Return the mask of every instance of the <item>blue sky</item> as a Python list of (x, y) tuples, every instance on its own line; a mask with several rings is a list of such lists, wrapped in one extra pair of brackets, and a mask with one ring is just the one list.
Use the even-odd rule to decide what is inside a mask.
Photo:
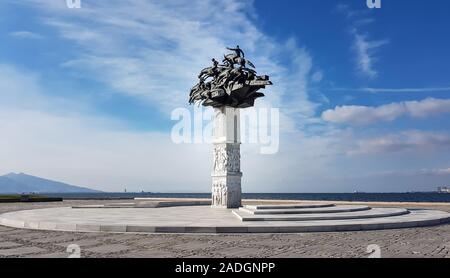
[(118, 0), (98, 1), (82, 0), (82, 9), (68, 9), (64, 0), (7, 0), (0, 3), (0, 161), (0, 173), (23, 172), (109, 191), (136, 190), (179, 192), (209, 192), (212, 147), (207, 144), (174, 144), (169, 137), (174, 122), (169, 118), (173, 108), (186, 107), (189, 88), (195, 83), (198, 70), (210, 64), (211, 57), (221, 57), (226, 47), (239, 44), (261, 72), (269, 74), (274, 83), (257, 105), (281, 108), (281, 150), (276, 155), (260, 155), (252, 145), (243, 146), (243, 191), (248, 192), (320, 192), (433, 190), (450, 182), (450, 78), (449, 2), (442, 0), (430, 2), (420, 0), (382, 1), (382, 9), (368, 9), (365, 0), (342, 1), (328, 0), (276, 1), (213, 0), (183, 1)]

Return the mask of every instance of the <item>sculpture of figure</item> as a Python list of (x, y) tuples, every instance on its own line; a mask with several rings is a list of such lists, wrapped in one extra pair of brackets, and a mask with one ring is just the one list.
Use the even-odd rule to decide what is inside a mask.
[(215, 148), (214, 146), (214, 164), (213, 168), (215, 173), (218, 173), (219, 172), (220, 162), (220, 157), (219, 155), (220, 149), (217, 145)]
[(243, 74), (243, 68), (241, 65), (240, 67), (232, 70), (231, 73), (232, 77), (230, 81), (237, 81)]
[(236, 56), (236, 57), (240, 57), (245, 58), (245, 56), (244, 52), (240, 49), (239, 45), (237, 45), (236, 48), (232, 48), (226, 47), (227, 49), (235, 52)]
[(201, 99), (207, 99), (211, 97), (211, 89), (212, 87), (211, 82), (206, 82), (208, 83), (205, 83), (200, 94)]
[[(235, 53), (225, 55), (222, 66), (216, 59), (212, 59), (213, 65), (202, 70), (198, 76), (200, 82), (192, 88), (189, 95), (189, 103), (201, 103), (205, 106), (219, 107), (224, 106), (239, 108), (243, 108), (253, 106), (256, 98), (264, 96), (264, 94), (257, 92), (260, 89), (264, 89), (266, 85), (273, 85), (267, 76), (257, 76), (256, 71), (245, 66), (248, 65), (254, 69), (254, 64), (247, 60), (243, 51), (238, 45), (236, 48), (227, 48)], [(238, 93), (232, 94), (238, 89)]]
[(223, 63), (227, 65), (233, 69), (235, 64), (239, 64), (240, 59), (243, 59), (245, 56), (244, 52), (240, 49), (239, 45), (237, 45), (236, 48), (231, 48), (227, 47), (228, 50), (234, 51), (234, 53), (226, 55), (224, 55)]
[(234, 148), (227, 151), (229, 151), (228, 155), (230, 163), (228, 170), (228, 171), (235, 172), (239, 172), (240, 170), (240, 156), (239, 149)]
[(213, 58), (213, 60), (212, 58), (213, 65), (212, 67), (208, 67), (202, 70), (198, 76), (199, 79), (205, 79), (209, 77), (216, 77), (220, 72), (219, 64), (218, 61)]
[(252, 69), (247, 68), (243, 68), (247, 75), (247, 79), (253, 80), (254, 78), (255, 80), (256, 75), (256, 71)]
[(204, 79), (200, 78), (200, 80), (198, 84), (196, 84), (192, 89), (191, 87), (190, 96), (190, 102), (192, 102), (197, 98), (198, 94), (202, 92), (204, 89)]
[(222, 195), (221, 200), (222, 205), (225, 206), (227, 205), (226, 202), (228, 200), (227, 195), (228, 191), (227, 193), (227, 188), (226, 186), (222, 186), (221, 191)]
[(218, 67), (219, 62), (213, 58), (212, 60), (213, 64), (213, 67), (216, 68)]
[(220, 73), (217, 78), (216, 84), (220, 87), (225, 85), (225, 84), (228, 80), (231, 75), (231, 70), (232, 72), (233, 68), (228, 68)]
[(213, 205), (222, 206), (226, 206), (227, 196), (227, 188), (223, 180), (217, 180), (213, 183), (212, 192)]
[(223, 62), (227, 65), (233, 68), (236, 63), (242, 67), (245, 67), (247, 63), (250, 67), (255, 68), (254, 64), (245, 58), (245, 54), (244, 53), (239, 47), (239, 45), (238, 44), (236, 48), (231, 48), (227, 47), (227, 49), (235, 52), (236, 53), (225, 55), (224, 54), (224, 58)]
[(254, 64), (248, 60), (243, 58), (238, 58), (236, 59), (237, 63), (239, 63), (241, 67), (246, 67), (246, 65), (247, 63), (250, 67), (255, 68)]
[(220, 196), (219, 185), (216, 181), (216, 183), (214, 183), (213, 188), (214, 201), (214, 205), (219, 205), (220, 203)]

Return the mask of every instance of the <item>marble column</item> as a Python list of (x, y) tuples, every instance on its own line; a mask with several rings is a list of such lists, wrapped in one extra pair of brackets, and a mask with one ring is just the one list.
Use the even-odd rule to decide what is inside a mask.
[(240, 114), (238, 108), (223, 107), (219, 108), (215, 108), (214, 129), (214, 148), (213, 152), (214, 158), (212, 178), (212, 207), (219, 208), (237, 208), (241, 206), (241, 182), (242, 174), (240, 170)]

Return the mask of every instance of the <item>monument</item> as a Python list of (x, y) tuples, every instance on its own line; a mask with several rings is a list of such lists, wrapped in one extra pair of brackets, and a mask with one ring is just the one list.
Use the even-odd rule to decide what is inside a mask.
[[(240, 127), (240, 110), (254, 105), (255, 99), (265, 95), (257, 91), (272, 84), (268, 76), (258, 76), (252, 63), (246, 60), (242, 50), (238, 47), (230, 49), (233, 53), (225, 56), (221, 65), (213, 58), (213, 66), (202, 70), (199, 76), (199, 83), (191, 89), (189, 102), (214, 107), (214, 136), (212, 184), (212, 199), (189, 199), (136, 198), (134, 203), (121, 203), (113, 202), (105, 204), (13, 211), (0, 214), (0, 225), (16, 228), (59, 231), (129, 233), (239, 233), (289, 233), (357, 231), (406, 228), (432, 226), (450, 222), (450, 213), (445, 211), (388, 207), (372, 207), (362, 204), (341, 204), (301, 201), (271, 205), (262, 201), (258, 204), (241, 206)], [(232, 208), (231, 210), (215, 208)]]
[(243, 50), (238, 46), (235, 48), (226, 48), (234, 53), (225, 55), (221, 65), (217, 60), (212, 59), (213, 65), (202, 70), (198, 76), (199, 82), (191, 89), (189, 103), (194, 104), (198, 103), (206, 107), (210, 106), (214, 108), (214, 135), (212, 186), (212, 206), (219, 208), (237, 208), (241, 206), (241, 183), (242, 173), (240, 167), (240, 109), (253, 107), (256, 99), (265, 95), (259, 91), (272, 83), (267, 75), (257, 75), (253, 63), (246, 59)]

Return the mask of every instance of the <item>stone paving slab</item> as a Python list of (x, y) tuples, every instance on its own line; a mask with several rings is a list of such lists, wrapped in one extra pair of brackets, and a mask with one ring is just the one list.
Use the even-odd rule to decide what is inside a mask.
[(73, 236), (64, 235), (60, 235), (56, 234), (58, 235), (51, 235), (43, 237), (30, 238), (29, 241), (35, 243), (55, 243), (69, 241), (67, 240), (73, 239)]
[(191, 242), (182, 243), (174, 245), (171, 246), (171, 249), (180, 250), (194, 250), (211, 248), (215, 248), (210, 242), (206, 242), (190, 241)]
[(0, 249), (0, 256), (21, 256), (30, 254), (43, 252), (46, 251), (45, 249), (37, 247), (18, 247), (20, 248), (4, 249)]
[(86, 240), (78, 240), (68, 241), (56, 244), (58, 246), (60, 246), (66, 248), (70, 245), (73, 244), (75, 244), (81, 247), (89, 247), (99, 245), (102, 243), (95, 239), (88, 239)]
[(120, 252), (126, 251), (130, 249), (130, 247), (122, 244), (105, 244), (107, 245), (103, 245), (96, 247), (94, 247), (86, 249), (82, 249), (82, 252), (85, 251), (103, 254), (115, 253)]
[(10, 248), (17, 247), (23, 246), (21, 244), (13, 242), (9, 242), (8, 241), (4, 242), (0, 242), (0, 249)]
[(119, 257), (134, 258), (172, 258), (177, 256), (177, 252), (173, 252), (161, 250), (146, 250), (142, 251), (135, 251), (123, 254), (124, 255), (119, 255)]
[(211, 200), (183, 201), (148, 201), (144, 198), (135, 198), (139, 202), (131, 203), (119, 203), (99, 205), (90, 205), (74, 206), (71, 208), (78, 209), (85, 209), (106, 208), (162, 208), (166, 207), (189, 206), (211, 206)]
[(218, 252), (221, 252), (222, 253), (224, 257), (254, 257), (254, 254), (258, 253), (260, 251), (259, 248), (255, 248), (241, 247), (236, 246), (232, 247), (227, 247), (223, 248)]
[(60, 258), (67, 258), (71, 255), (69, 253), (65, 252), (57, 252), (55, 253), (44, 254), (34, 255), (29, 255), (23, 256), (26, 258)]

